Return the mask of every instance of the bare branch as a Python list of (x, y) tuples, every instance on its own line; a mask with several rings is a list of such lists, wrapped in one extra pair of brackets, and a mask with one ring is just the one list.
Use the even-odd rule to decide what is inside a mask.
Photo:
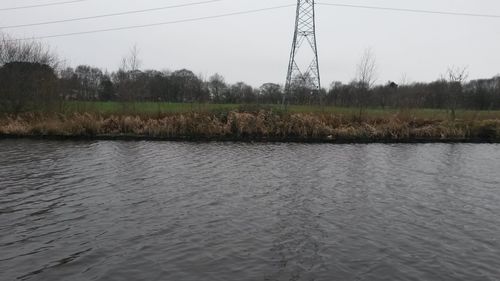
[(460, 67), (456, 66), (453, 66), (448, 68), (447, 73), (448, 81), (462, 84), (465, 83), (469, 76), (468, 67), (469, 66), (464, 66)]
[(135, 44), (130, 50), (128, 55), (124, 56), (122, 59), (121, 66), (121, 70), (127, 72), (133, 72), (139, 70), (140, 67), (142, 62), (140, 61), (139, 56), (140, 51), (137, 46), (137, 44)]
[(368, 88), (372, 88), (376, 82), (377, 76), (377, 67), (376, 58), (372, 50), (369, 48), (366, 49), (357, 66), (356, 81), (364, 87)]
[(18, 41), (5, 34), (0, 33), (0, 66), (13, 62), (24, 62), (45, 64), (55, 69), (57, 69), (60, 63), (59, 58), (51, 51), (49, 46), (37, 41)]

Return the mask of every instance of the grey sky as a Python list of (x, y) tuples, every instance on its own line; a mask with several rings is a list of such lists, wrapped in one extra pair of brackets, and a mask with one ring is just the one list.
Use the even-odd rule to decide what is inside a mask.
[[(323, 6), (317, 6), (318, 46), (323, 87), (327, 87), (332, 81), (348, 82), (354, 77), (355, 67), (365, 48), (371, 48), (376, 55), (379, 70), (378, 83), (384, 83), (388, 80), (400, 81), (403, 74), (411, 81), (429, 81), (437, 79), (450, 65), (469, 66), (470, 79), (491, 77), (500, 73), (500, 19), (420, 14)], [(127, 53), (131, 46), (137, 43), (144, 69), (174, 69), (187, 68), (206, 77), (218, 72), (224, 76), (228, 82), (244, 81), (254, 86), (267, 82), (284, 83), (293, 31), (295, 8), (291, 7), (272, 11), (194, 22), (130, 30), (49, 39), (45, 40), (72, 66), (87, 64), (114, 70), (118, 67), (122, 56)], [(16, 37), (40, 36), (88, 30), (177, 20), (296, 3), (294, 0), (228, 0), (215, 3), (140, 14), (44, 26), (3, 30)], [(0, 26), (70, 18), (202, 1), (198, 0), (91, 0), (67, 5), (12, 11), (0, 11)], [(321, 0), (324, 2), (433, 10), (440, 10), (500, 15), (500, 1), (496, 0), (355, 0)], [(0, 8), (43, 3), (58, 2), (55, 0), (1, 0)]]

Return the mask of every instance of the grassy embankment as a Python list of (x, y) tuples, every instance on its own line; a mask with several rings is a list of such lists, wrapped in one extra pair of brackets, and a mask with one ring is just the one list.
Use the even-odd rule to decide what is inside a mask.
[(418, 109), (412, 110), (382, 109), (365, 109), (361, 115), (358, 108), (319, 107), (315, 106), (291, 106), (286, 113), (277, 106), (267, 106), (263, 107), (231, 105), (150, 103), (137, 103), (124, 105), (120, 103), (91, 103), (73, 102), (64, 105), (64, 113), (29, 113), (14, 115), (3, 115), (0, 119), (0, 137), (47, 137), (70, 138), (135, 139), (196, 140), (278, 141), (349, 142), (476, 142), (500, 142), (500, 111), (458, 111), (454, 120), (445, 110)]

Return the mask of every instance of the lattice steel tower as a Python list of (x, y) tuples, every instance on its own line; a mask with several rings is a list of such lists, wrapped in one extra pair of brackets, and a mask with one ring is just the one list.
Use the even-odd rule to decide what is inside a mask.
[[(290, 95), (292, 89), (296, 84), (306, 85), (311, 88), (311, 92), (320, 91), (321, 85), (318, 58), (316, 35), (315, 14), (315, 0), (298, 0), (297, 5), (295, 29), (288, 69), (287, 79), (285, 87), (285, 93), (283, 99), (283, 105), (286, 101), (287, 95)], [(312, 55), (312, 62), (309, 63), (308, 59), (304, 58), (306, 64), (303, 66), (303, 61), (299, 61), (297, 56), (305, 40), (307, 46), (303, 47), (303, 51), (307, 51), (308, 54), (301, 53), (301, 55), (309, 55), (309, 60)], [(303, 67), (307, 65), (307, 69)]]

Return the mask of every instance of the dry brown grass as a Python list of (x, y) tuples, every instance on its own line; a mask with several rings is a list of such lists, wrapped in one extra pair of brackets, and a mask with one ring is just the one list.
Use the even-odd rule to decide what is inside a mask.
[(99, 137), (109, 136), (116, 137), (125, 136), (145, 138), (175, 139), (179, 138), (206, 139), (309, 141), (434, 141), (473, 140), (500, 141), (500, 119), (482, 120), (458, 120), (420, 119), (409, 116), (396, 115), (385, 118), (357, 118), (327, 113), (295, 113), (281, 114), (263, 110), (253, 113), (232, 111), (224, 115), (212, 113), (173, 113), (155, 117), (147, 116), (105, 115), (85, 113), (77, 113), (69, 115), (56, 114), (50, 115), (35, 114), (9, 115), (0, 117), (0, 135), (9, 136), (44, 136)]

